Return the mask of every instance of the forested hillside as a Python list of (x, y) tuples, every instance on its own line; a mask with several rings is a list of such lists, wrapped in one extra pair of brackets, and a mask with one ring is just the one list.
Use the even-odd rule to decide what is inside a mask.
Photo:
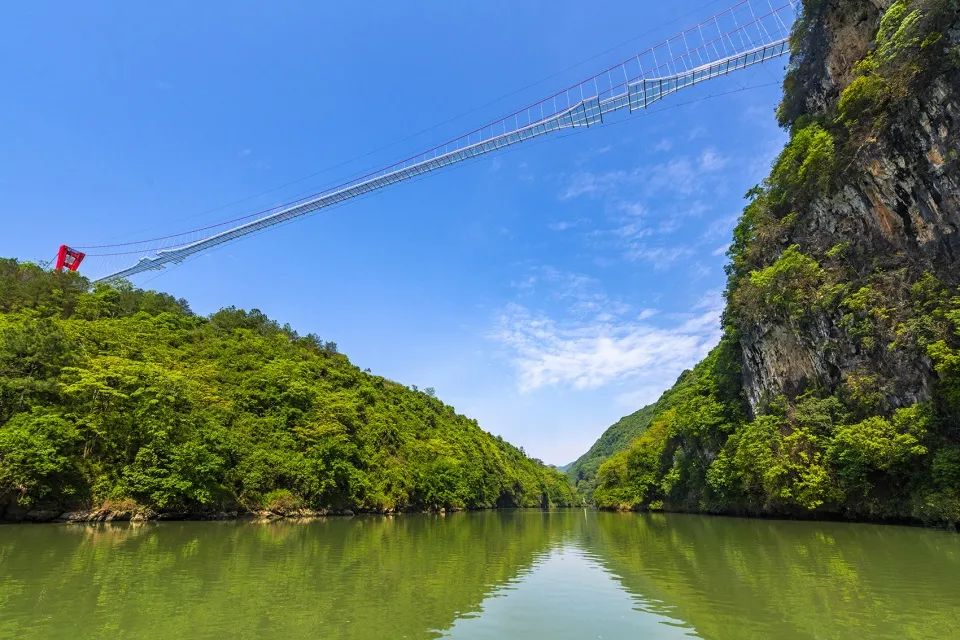
[(383, 511), (414, 509), (566, 505), (573, 495), (564, 475), (533, 460), (424, 391), (416, 390), (359, 370), (329, 342), (282, 327), (259, 312), (226, 308), (206, 318), (192, 314), (184, 301), (126, 285), (93, 287), (77, 274), (46, 272), (35, 265), (0, 259), (0, 519), (47, 518), (66, 510), (104, 508), (119, 513), (206, 513), (265, 509), (281, 514), (301, 509)]
[(598, 467), (610, 456), (623, 449), (649, 426), (650, 421), (657, 412), (657, 404), (648, 405), (629, 415), (622, 418), (608, 428), (593, 445), (590, 449), (565, 469), (568, 477), (580, 495), (590, 497), (595, 489)]
[(792, 55), (778, 118), (791, 136), (764, 183), (752, 190), (730, 247), (723, 340), (715, 350), (665, 394), (645, 431), (599, 467), (595, 501), (604, 508), (663, 509), (737, 513), (912, 519), (935, 523), (960, 521), (960, 137), (960, 7), (956, 0), (806, 0), (791, 41)]

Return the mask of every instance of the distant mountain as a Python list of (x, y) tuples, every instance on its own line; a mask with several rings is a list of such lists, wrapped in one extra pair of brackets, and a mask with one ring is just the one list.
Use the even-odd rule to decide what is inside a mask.
[(611, 455), (624, 448), (648, 427), (651, 419), (655, 415), (656, 405), (652, 404), (622, 418), (606, 430), (587, 452), (575, 461), (559, 469), (565, 473), (581, 495), (589, 501), (592, 497), (596, 482), (597, 468)]

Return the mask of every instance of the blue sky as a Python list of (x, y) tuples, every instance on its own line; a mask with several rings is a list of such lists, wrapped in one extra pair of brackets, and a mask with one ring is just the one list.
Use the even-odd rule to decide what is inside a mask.
[[(168, 271), (137, 277), (134, 283), (187, 298), (195, 311), (206, 314), (228, 305), (260, 309), (282, 322), (337, 342), (357, 365), (407, 384), (436, 388), (441, 398), (546, 462), (563, 464), (580, 455), (611, 422), (653, 400), (717, 341), (726, 247), (746, 190), (761, 180), (784, 139), (773, 116), (785, 61), (773, 61), (674, 95), (651, 110), (583, 133), (534, 142), (405, 184), (221, 248)], [(733, 2), (588, 3), (559, 0), (549, 3), (161, 3), (20, 3), (7, 7), (0, 25), (0, 130), (0, 255), (48, 260), (61, 242), (78, 245), (133, 240), (192, 228), (275, 205), (416, 152), (506, 113), (631, 55)], [(122, 257), (85, 266), (125, 266)]]

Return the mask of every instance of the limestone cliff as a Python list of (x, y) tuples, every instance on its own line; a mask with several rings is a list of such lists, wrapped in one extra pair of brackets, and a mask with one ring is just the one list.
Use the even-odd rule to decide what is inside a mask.
[(960, 522), (960, 120), (960, 2), (949, 0), (806, 0), (791, 40), (791, 60), (777, 117), (791, 135), (765, 182), (751, 191), (731, 244), (723, 340), (710, 356), (686, 374), (657, 402), (647, 428), (627, 446), (599, 466), (594, 497), (600, 507), (661, 509)]
[[(927, 56), (935, 64), (917, 75), (905, 100), (887, 106), (882, 129), (871, 128), (863, 136), (851, 136), (849, 157), (837, 168), (836, 188), (797, 210), (794, 222), (752, 267), (764, 266), (764, 260), (793, 244), (809, 255), (824, 256), (839, 243), (848, 243), (834, 265), (848, 281), (886, 279), (885, 306), (902, 307), (908, 287), (925, 273), (932, 273), (946, 286), (960, 283), (960, 167), (957, 152), (960, 147), (960, 70), (950, 58), (951, 48), (960, 44), (956, 13)], [(883, 335), (866, 345), (844, 319), (845, 307), (827, 305), (805, 320), (803, 328), (775, 317), (755, 322), (740, 322), (744, 387), (752, 412), (761, 411), (764, 400), (784, 393), (791, 395), (815, 385), (832, 390), (864, 371), (882, 380), (883, 394), (889, 406), (905, 406), (930, 399), (933, 370), (930, 360), (900, 349), (890, 349), (892, 322), (878, 328)], [(795, 34), (795, 51), (781, 115), (786, 125), (803, 118), (820, 117), (835, 120), (841, 95), (856, 77), (854, 66), (877, 47), (874, 38), (889, 1), (832, 0), (812, 7)]]

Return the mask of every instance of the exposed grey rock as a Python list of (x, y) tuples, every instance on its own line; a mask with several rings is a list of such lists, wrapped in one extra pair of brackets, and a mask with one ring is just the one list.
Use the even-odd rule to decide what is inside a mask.
[[(829, 196), (818, 199), (801, 211), (783, 246), (797, 243), (806, 254), (821, 255), (840, 242), (850, 243), (845, 258), (852, 271), (863, 277), (879, 271), (904, 274), (900, 302), (905, 303), (909, 284), (928, 271), (948, 286), (960, 286), (960, 71), (955, 67), (930, 81), (926, 90), (913, 96), (888, 119), (893, 124), (862, 147), (844, 173), (844, 186)], [(867, 371), (883, 382), (883, 391), (888, 409), (930, 399), (934, 375), (931, 364), (925, 356), (887, 348), (894, 336), (888, 335), (868, 350), (842, 326), (840, 308), (814, 311), (802, 326), (778, 319), (740, 327), (744, 390), (752, 412), (762, 411), (766, 399), (816, 386), (832, 392), (852, 375)], [(887, 0), (868, 2), (829, 0), (825, 4), (826, 19), (816, 21), (802, 57), (793, 63), (803, 68), (804, 85), (798, 92), (810, 113), (827, 113), (851, 78), (850, 66), (866, 53), (883, 10), (892, 3)], [(960, 26), (948, 33), (953, 43), (960, 42)]]
[(84, 511), (71, 511), (62, 513), (58, 516), (57, 520), (68, 522), (85, 522), (90, 512)]
[(54, 510), (48, 510), (38, 509), (29, 511), (25, 514), (24, 519), (33, 522), (50, 522), (58, 518), (59, 512)]

